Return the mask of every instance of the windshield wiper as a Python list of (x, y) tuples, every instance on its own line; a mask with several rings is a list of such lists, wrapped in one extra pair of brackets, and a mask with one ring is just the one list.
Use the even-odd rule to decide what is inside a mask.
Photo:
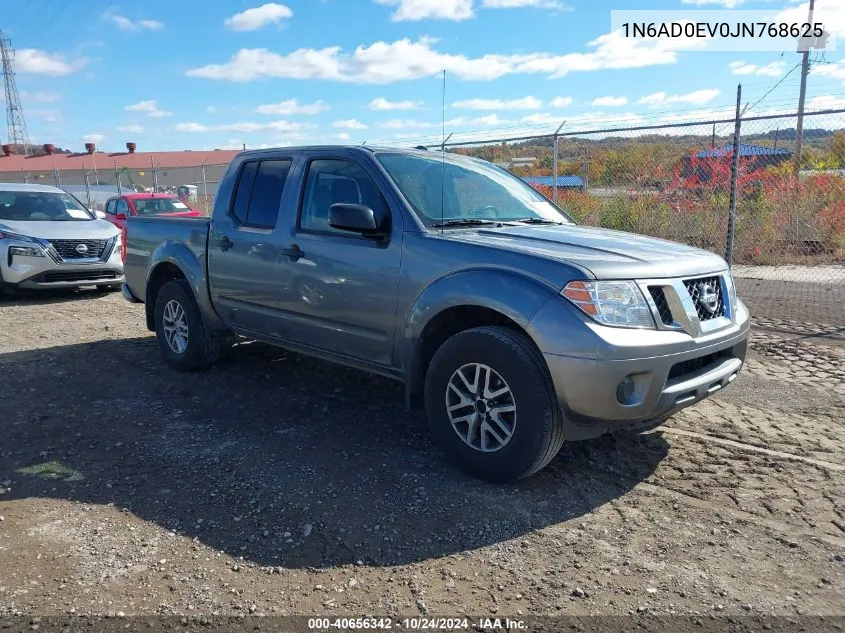
[(533, 218), (525, 218), (514, 220), (512, 220), (520, 223), (533, 224), (549, 224), (560, 225), (564, 223), (545, 219), (532, 217)]
[(430, 225), (434, 228), (464, 226), (471, 226), (494, 225), (501, 224), (501, 222), (497, 220), (482, 219), (474, 218), (462, 218), (460, 219), (456, 219), (448, 220)]

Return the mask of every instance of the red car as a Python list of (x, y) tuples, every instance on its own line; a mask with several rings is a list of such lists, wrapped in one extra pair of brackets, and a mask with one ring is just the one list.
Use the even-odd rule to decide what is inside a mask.
[(137, 193), (131, 193), (108, 199), (104, 207), (107, 220), (118, 227), (123, 228), (129, 215), (140, 216), (198, 217), (203, 214), (199, 211), (191, 208), (176, 196), (171, 194)]

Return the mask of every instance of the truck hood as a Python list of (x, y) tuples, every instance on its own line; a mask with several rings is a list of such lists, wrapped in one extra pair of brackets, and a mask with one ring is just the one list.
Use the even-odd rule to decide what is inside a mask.
[(452, 229), (445, 232), (445, 236), (450, 239), (528, 253), (577, 265), (591, 273), (598, 279), (639, 279), (680, 277), (719, 272), (727, 269), (727, 264), (722, 258), (708, 251), (669, 241), (620, 231), (575, 225), (559, 225), (539, 226), (523, 225), (473, 229)]
[(115, 236), (120, 232), (115, 226), (104, 220), (97, 220), (86, 221), (20, 221), (0, 220), (0, 231), (4, 230), (24, 236), (49, 240), (58, 239), (107, 239)]

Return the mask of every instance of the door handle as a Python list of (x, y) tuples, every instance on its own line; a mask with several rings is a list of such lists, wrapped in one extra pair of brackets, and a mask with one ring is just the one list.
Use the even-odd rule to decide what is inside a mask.
[(283, 255), (288, 257), (295, 261), (305, 256), (305, 254), (296, 243), (289, 247), (281, 250)]
[(234, 244), (228, 236), (224, 235), (220, 236), (216, 239), (216, 244), (222, 249), (220, 250), (226, 251), (234, 246)]

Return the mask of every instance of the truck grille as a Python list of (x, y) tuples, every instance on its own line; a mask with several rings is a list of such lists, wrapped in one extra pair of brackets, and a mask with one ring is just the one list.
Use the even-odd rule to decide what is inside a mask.
[(724, 316), (725, 308), (722, 293), (722, 288), (721, 279), (717, 276), (712, 277), (684, 280), (684, 284), (691, 297), (699, 318), (702, 321), (710, 320)]
[(656, 307), (662, 322), (667, 325), (671, 325), (674, 321), (668, 302), (666, 298), (664, 288), (661, 286), (650, 286), (649, 291)]
[(63, 260), (86, 259), (94, 258), (98, 259), (102, 258), (109, 241), (106, 239), (69, 240), (51, 240), (50, 243), (54, 249)]

